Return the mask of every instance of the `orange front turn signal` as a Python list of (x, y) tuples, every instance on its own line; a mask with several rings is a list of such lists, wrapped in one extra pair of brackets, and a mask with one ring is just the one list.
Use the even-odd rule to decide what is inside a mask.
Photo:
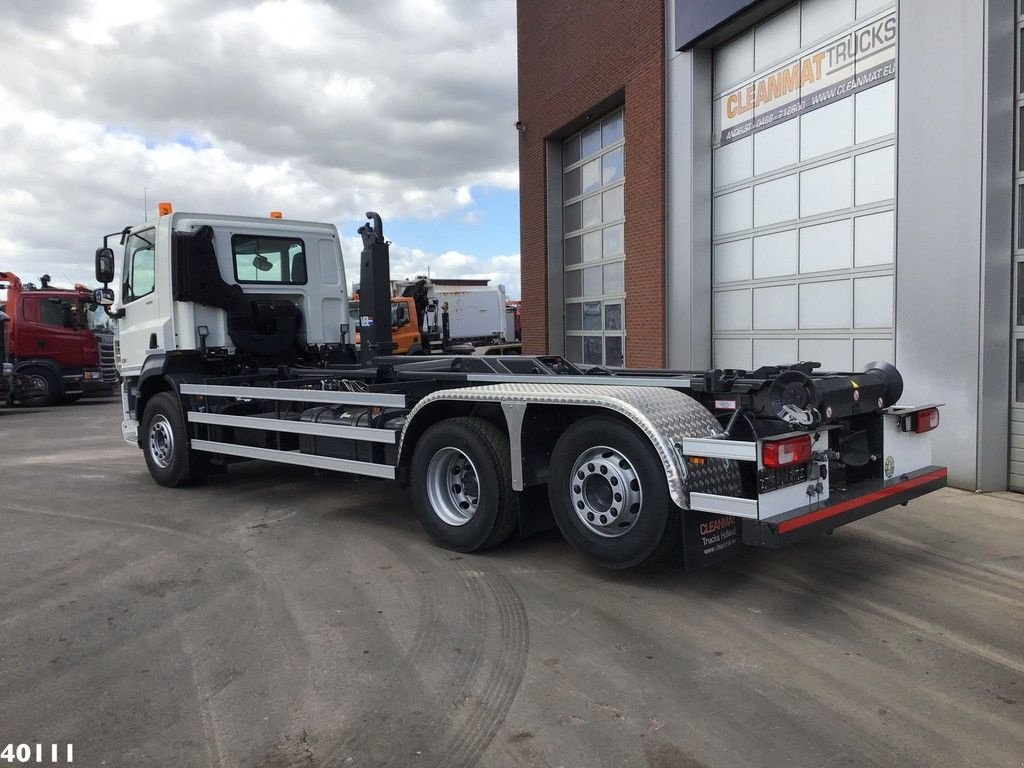
[(169, 202), (158, 202), (158, 215), (162, 216), (171, 214), (173, 211), (173, 205)]

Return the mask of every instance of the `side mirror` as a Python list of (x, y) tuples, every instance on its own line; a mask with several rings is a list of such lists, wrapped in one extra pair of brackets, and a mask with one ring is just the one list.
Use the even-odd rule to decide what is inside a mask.
[(95, 256), (95, 272), (96, 280), (102, 284), (106, 285), (114, 281), (115, 260), (113, 250), (106, 247), (96, 249)]
[(93, 303), (99, 306), (108, 307), (112, 306), (114, 304), (115, 298), (113, 290), (109, 288), (98, 288), (93, 291)]

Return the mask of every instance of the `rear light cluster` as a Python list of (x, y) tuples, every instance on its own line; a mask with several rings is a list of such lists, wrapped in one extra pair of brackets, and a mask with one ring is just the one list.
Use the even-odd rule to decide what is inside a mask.
[(938, 408), (933, 407), (914, 412), (904, 416), (901, 422), (901, 428), (903, 432), (914, 432), (919, 434), (928, 432), (937, 428), (940, 423), (940, 417)]
[(812, 454), (812, 442), (810, 434), (774, 441), (764, 441), (762, 449), (762, 464), (768, 468), (780, 468), (810, 462)]

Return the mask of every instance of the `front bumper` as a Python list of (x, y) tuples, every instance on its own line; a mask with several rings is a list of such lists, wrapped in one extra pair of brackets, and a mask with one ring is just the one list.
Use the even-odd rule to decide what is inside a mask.
[(805, 506), (764, 520), (746, 519), (742, 521), (742, 539), (745, 544), (769, 548), (780, 548), (822, 532), (827, 531), (911, 500), (947, 485), (947, 468), (937, 466), (929, 466), (922, 469), (907, 473), (890, 481), (876, 480), (864, 481), (852, 487), (845, 493), (836, 493), (828, 501)]

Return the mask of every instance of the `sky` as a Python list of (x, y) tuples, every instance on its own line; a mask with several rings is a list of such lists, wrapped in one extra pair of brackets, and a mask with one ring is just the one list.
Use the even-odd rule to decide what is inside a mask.
[(369, 209), (381, 213), (392, 248), (392, 276), (487, 277), (506, 286), (511, 299), (520, 296), (516, 103), (515, 3), (510, 0), (270, 0), (265, 2), (229, 0), (4, 0), (0, 43), (0, 265), (31, 281), (48, 272), (56, 283), (94, 283), (93, 254), (103, 235), (155, 216), (158, 201), (170, 201), (176, 210), (262, 216), (279, 209), (288, 218), (333, 222), (342, 234), (348, 282), (358, 281), (359, 227)]

